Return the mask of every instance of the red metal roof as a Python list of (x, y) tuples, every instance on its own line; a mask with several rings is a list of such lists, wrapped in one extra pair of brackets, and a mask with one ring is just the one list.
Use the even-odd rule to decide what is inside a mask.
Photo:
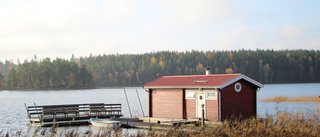
[[(208, 87), (223, 88), (220, 86), (228, 84), (229, 86), (229, 83), (239, 79), (245, 78), (243, 79), (250, 79), (247, 81), (253, 81), (253, 84), (257, 82), (248, 77), (241, 74), (212, 74), (210, 75), (190, 75), (170, 76), (164, 76), (149, 83), (144, 85), (143, 87), (146, 88), (173, 88), (192, 87)], [(256, 85), (260, 87), (262, 87), (263, 86), (259, 81)]]

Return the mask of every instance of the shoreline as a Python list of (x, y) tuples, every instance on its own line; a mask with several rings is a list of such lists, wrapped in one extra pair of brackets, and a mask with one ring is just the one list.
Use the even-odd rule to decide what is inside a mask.
[(134, 86), (130, 85), (132, 86), (118, 86), (102, 87), (90, 87), (74, 88), (48, 88), (32, 89), (0, 89), (0, 91), (38, 91), (45, 90), (43, 91), (54, 90), (77, 90), (81, 89), (79, 90), (86, 89), (109, 89), (114, 88), (118, 89), (126, 87), (127, 88), (131, 88), (142, 87), (140, 86)]
[[(47, 88), (31, 89), (1, 89), (0, 87), (0, 91), (31, 91), (48, 90), (70, 90), (87, 89), (101, 89), (116, 88), (133, 87), (141, 87), (141, 85), (124, 85), (122, 86), (111, 86), (103, 87), (99, 86), (93, 87), (87, 87), (71, 88)], [(320, 84), (320, 82), (311, 82), (307, 83), (273, 83), (263, 84), (266, 85), (272, 85), (289, 84)], [(263, 100), (262, 98), (260, 101)], [(320, 94), (319, 95), (320, 97)]]
[(320, 103), (320, 95), (318, 96), (303, 96), (295, 97), (281, 96), (277, 96), (269, 98), (260, 99), (259, 101), (262, 102), (279, 102), (277, 103), (282, 102), (307, 102)]
[(85, 89), (97, 89), (97, 87), (82, 87), (80, 88), (46, 88), (32, 89), (0, 89), (0, 91), (33, 91), (48, 90), (70, 90)]

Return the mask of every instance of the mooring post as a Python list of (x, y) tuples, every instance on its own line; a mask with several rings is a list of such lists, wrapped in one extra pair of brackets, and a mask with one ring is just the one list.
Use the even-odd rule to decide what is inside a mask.
[(130, 114), (131, 118), (132, 116), (130, 106), (128, 100), (125, 88), (124, 87), (124, 91), (126, 99), (128, 106)]
[(144, 112), (142, 106), (139, 95), (137, 90), (136, 88), (136, 93), (139, 101), (142, 112), (142, 113), (144, 117)]
[(201, 127), (205, 126), (204, 125), (204, 118), (205, 120), (204, 113), (204, 104), (201, 105), (202, 109), (201, 122)]

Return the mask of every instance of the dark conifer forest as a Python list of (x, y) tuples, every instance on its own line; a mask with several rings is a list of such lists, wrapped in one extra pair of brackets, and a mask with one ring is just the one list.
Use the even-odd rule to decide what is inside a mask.
[(252, 78), (265, 84), (276, 83), (307, 83), (320, 82), (320, 51), (310, 50), (244, 50), (222, 51), (198, 51), (197, 50), (181, 52), (163, 51), (141, 54), (124, 54), (102, 55), (91, 55), (87, 57), (74, 58), (73, 56), (69, 60), (57, 58), (53, 60), (46, 58), (39, 61), (35, 58), (30, 61), (19, 62), (15, 64), (10, 61), (0, 62), (0, 89), (16, 89), (69, 88), (75, 88), (127, 86), (140, 86), (149, 82), (162, 76), (177, 75), (201, 75), (205, 74), (205, 68), (209, 66), (213, 74), (238, 73), (242, 73)]

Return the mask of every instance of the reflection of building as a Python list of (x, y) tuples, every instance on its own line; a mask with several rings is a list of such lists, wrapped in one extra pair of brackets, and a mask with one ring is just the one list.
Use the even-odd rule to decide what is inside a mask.
[(207, 73), (207, 75), (192, 75), (170, 76), (165, 76), (155, 80), (147, 84), (143, 85), (143, 87), (149, 94), (149, 116), (157, 118), (176, 118), (183, 119), (201, 117), (201, 105), (204, 104), (205, 114), (205, 119), (212, 121), (221, 121), (227, 118), (239, 117), (240, 115), (244, 118), (255, 117), (257, 113), (257, 90), (264, 85), (242, 74), (211, 74)]

